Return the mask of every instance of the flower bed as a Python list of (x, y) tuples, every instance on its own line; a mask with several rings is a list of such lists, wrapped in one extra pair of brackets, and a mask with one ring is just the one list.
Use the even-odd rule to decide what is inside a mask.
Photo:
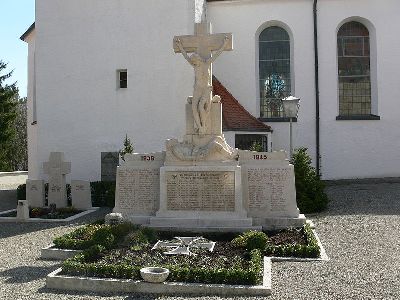
[(64, 249), (86, 250), (63, 263), (61, 274), (71, 276), (105, 278), (140, 279), (140, 268), (154, 266), (167, 268), (171, 271), (167, 281), (178, 282), (256, 285), (262, 282), (263, 255), (280, 256), (311, 257), (319, 257), (319, 247), (309, 225), (300, 228), (265, 234), (261, 232), (250, 232), (240, 235), (233, 233), (205, 233), (200, 236), (216, 242), (215, 251), (211, 252), (204, 249), (190, 249), (197, 255), (164, 255), (165, 249), (151, 249), (158, 239), (165, 240), (171, 239), (175, 236), (187, 236), (187, 233), (183, 234), (168, 232), (157, 232), (148, 228), (138, 228), (128, 223), (112, 226), (97, 224), (92, 224), (78, 229), (71, 233), (58, 238), (54, 240), (56, 247)]
[[(75, 209), (74, 207), (59, 208), (54, 211), (47, 207), (43, 207), (45, 208), (30, 208), (29, 211), (29, 217), (35, 219), (35, 218), (40, 219), (66, 219), (73, 216), (83, 212), (83, 211)], [(6, 214), (2, 214), (1, 217), (17, 217), (17, 213), (16, 210), (15, 210)]]

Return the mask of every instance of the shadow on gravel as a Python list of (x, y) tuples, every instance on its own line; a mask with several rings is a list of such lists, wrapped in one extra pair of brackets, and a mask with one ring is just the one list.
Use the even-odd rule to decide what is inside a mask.
[(330, 200), (327, 211), (319, 214), (317, 216), (353, 215), (400, 215), (400, 183), (395, 182), (393, 183), (363, 183), (340, 185), (328, 185), (325, 190)]
[(30, 233), (57, 227), (68, 226), (68, 224), (46, 223), (20, 223), (16, 222), (14, 223), (0, 223), (0, 239), (15, 236), (22, 235)]
[[(126, 293), (103, 293), (89, 292), (67, 291), (63, 291), (51, 289), (45, 288), (47, 287), (43, 287), (38, 290), (38, 293), (42, 294), (61, 295), (67, 295), (77, 297), (79, 297), (79, 299), (85, 299), (89, 296), (110, 297), (127, 297), (124, 299), (128, 300), (139, 299), (153, 300), (158, 298), (162, 296), (160, 296), (155, 295), (151, 294), (140, 294), (134, 293), (130, 294)], [(165, 298), (165, 295), (161, 297)]]
[(7, 283), (27, 283), (42, 278), (46, 277), (48, 274), (54, 270), (54, 266), (50, 267), (41, 267), (25, 266), (21, 266), (23, 267), (18, 267), (10, 269), (5, 270), (0, 272), (0, 277), (8, 278), (4, 281)]
[(60, 227), (70, 226), (74, 225), (84, 225), (96, 221), (100, 219), (104, 219), (104, 216), (112, 210), (108, 208), (101, 208), (100, 210), (92, 213), (88, 215), (82, 217), (69, 223), (24, 223), (22, 222), (0, 223), (0, 239), (9, 237), (16, 236), (38, 231)]
[(11, 210), (12, 209), (16, 209), (17, 205), (17, 194), (16, 190), (0, 190), (0, 212), (3, 211)]

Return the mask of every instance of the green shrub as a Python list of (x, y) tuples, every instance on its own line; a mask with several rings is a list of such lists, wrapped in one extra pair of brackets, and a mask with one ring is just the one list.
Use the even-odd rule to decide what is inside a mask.
[(295, 151), (292, 158), (292, 162), (294, 166), (295, 173), (297, 205), (302, 213), (313, 213), (322, 211), (327, 208), (328, 198), (324, 191), (324, 184), (321, 180), (315, 169), (311, 164), (312, 162), (310, 157), (307, 153), (307, 148), (300, 148)]
[(142, 250), (143, 246), (147, 245), (151, 243), (155, 243), (158, 239), (158, 236), (154, 229), (145, 227), (143, 227), (138, 230), (132, 232), (126, 236), (124, 244), (130, 247), (132, 251), (137, 251)]
[(115, 190), (116, 182), (114, 181), (99, 181), (97, 182), (90, 182), (91, 188), (92, 205), (95, 207), (109, 207), (113, 208), (115, 205)]
[(136, 226), (129, 222), (125, 222), (120, 224), (110, 226), (110, 230), (117, 240), (122, 240), (127, 234), (137, 228), (136, 227)]
[(104, 226), (94, 232), (92, 239), (92, 244), (95, 245), (99, 245), (103, 246), (108, 249), (111, 249), (115, 244), (116, 240), (114, 234), (113, 235), (111, 226)]
[(97, 244), (98, 245), (94, 245), (83, 251), (83, 253), (82, 253), (85, 259), (85, 261), (93, 261), (97, 260), (102, 252), (106, 249), (104, 246)]
[(92, 241), (94, 233), (99, 229), (102, 228), (102, 225), (95, 225), (91, 224), (86, 226), (75, 229), (74, 231), (70, 233), (54, 239), (53, 242), (56, 248), (62, 249), (81, 250), (86, 249), (95, 243)]
[(17, 187), (17, 200), (26, 200), (26, 184), (22, 184)]
[(263, 232), (259, 231), (249, 231), (242, 234), (235, 238), (232, 242), (235, 246), (244, 248), (249, 251), (251, 251), (255, 249), (264, 250), (269, 240), (268, 236)]

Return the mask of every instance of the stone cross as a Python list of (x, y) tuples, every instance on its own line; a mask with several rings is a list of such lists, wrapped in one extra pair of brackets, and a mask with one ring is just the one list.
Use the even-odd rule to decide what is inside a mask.
[(193, 95), (191, 101), (194, 120), (194, 129), (200, 134), (204, 134), (206, 129), (205, 123), (210, 112), (212, 100), (212, 64), (219, 55), (224, 51), (229, 51), (233, 49), (232, 33), (211, 34), (211, 24), (204, 20), (200, 23), (195, 24), (195, 35), (178, 36), (174, 37), (174, 49), (175, 53), (181, 53), (188, 62), (193, 66), (195, 74), (195, 81)]
[(48, 205), (52, 204), (56, 204), (57, 208), (67, 207), (66, 181), (66, 174), (69, 174), (71, 171), (71, 162), (64, 162), (64, 153), (60, 152), (51, 152), (50, 155), (49, 162), (43, 163), (44, 173), (49, 175)]

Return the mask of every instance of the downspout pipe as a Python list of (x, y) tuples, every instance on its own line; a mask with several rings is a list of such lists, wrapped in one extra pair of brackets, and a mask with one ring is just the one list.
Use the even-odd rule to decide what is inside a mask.
[(313, 12), (314, 34), (314, 44), (315, 66), (315, 102), (316, 114), (315, 118), (316, 138), (316, 171), (319, 177), (321, 175), (320, 168), (320, 103), (319, 92), (320, 94), (319, 85), (319, 63), (318, 40), (318, 0), (314, 0), (313, 7)]

